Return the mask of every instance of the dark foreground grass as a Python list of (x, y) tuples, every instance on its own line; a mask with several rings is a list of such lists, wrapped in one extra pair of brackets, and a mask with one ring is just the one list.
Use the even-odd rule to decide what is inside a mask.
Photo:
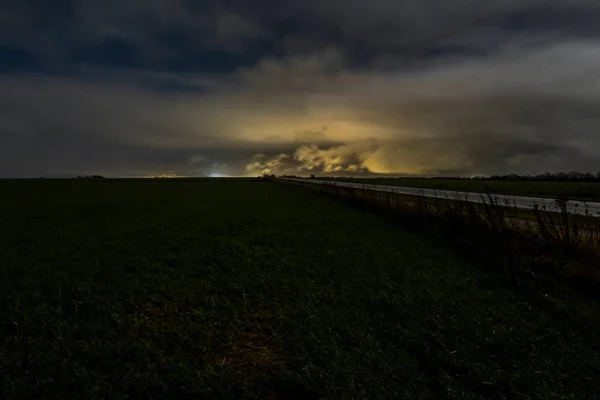
[(600, 183), (588, 182), (556, 182), (534, 181), (511, 181), (489, 180), (457, 179), (400, 178), (334, 178), (324, 177), (321, 179), (347, 181), (360, 183), (409, 187), (444, 190), (502, 194), (520, 196), (548, 197), (552, 198), (559, 197), (589, 201), (600, 201)]
[(0, 181), (0, 309), (0, 398), (244, 398), (276, 399), (295, 398), (515, 398), (571, 399), (592, 398), (600, 385), (599, 303), (569, 290), (516, 290), (494, 269), (462, 260), (456, 252), (428, 242), (424, 237), (400, 229), (383, 218), (299, 188), (258, 181), (214, 180), (206, 181)]

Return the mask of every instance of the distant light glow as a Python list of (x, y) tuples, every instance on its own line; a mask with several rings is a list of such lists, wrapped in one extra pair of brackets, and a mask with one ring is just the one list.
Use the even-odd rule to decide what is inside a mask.
[(227, 175), (217, 172), (213, 172), (209, 174), (209, 177), (216, 178), (228, 177)]
[(148, 175), (148, 177), (153, 178), (185, 178), (185, 176), (173, 173), (162, 173), (164, 174), (154, 175)]

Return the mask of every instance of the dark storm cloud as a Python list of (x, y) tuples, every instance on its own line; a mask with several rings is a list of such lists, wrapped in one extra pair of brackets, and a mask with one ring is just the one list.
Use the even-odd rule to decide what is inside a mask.
[(5, 0), (2, 6), (0, 30), (2, 44), (34, 52), (44, 52), (55, 55), (67, 54), (76, 61), (95, 61), (91, 53), (100, 53), (106, 63), (125, 63), (128, 57), (138, 58), (140, 63), (164, 68), (183, 67), (178, 61), (189, 61), (197, 70), (211, 63), (202, 59), (205, 52), (213, 58), (226, 58), (232, 54), (246, 53), (247, 58), (239, 57), (230, 60), (253, 62), (266, 54), (310, 53), (330, 47), (341, 49), (348, 60), (367, 65), (380, 58), (399, 58), (407, 62), (439, 56), (468, 55), (490, 51), (515, 38), (540, 40), (549, 35), (549, 39), (596, 36), (600, 31), (597, 22), (600, 15), (600, 5), (591, 0), (574, 0), (563, 2), (548, 0), (492, 0), (483, 5), (469, 0), (424, 0), (419, 2), (388, 0), (336, 0), (325, 2), (319, 0), (289, 1), (284, 2), (271, 0), (246, 1), (236, 0), (213, 1), (161, 0), (102, 1), (94, 0), (59, 0), (50, 3), (32, 0)]
[(79, 173), (101, 171), (107, 175), (186, 174), (255, 174), (263, 172), (414, 174), (467, 174), (600, 169), (599, 119), (595, 112), (600, 104), (600, 24), (600, 5), (596, 1), (496, 0), (483, 3), (466, 0), (393, 1), (389, 0), (221, 1), (156, 0), (110, 1), (45, 1), (0, 1), (0, 174), (5, 176)]

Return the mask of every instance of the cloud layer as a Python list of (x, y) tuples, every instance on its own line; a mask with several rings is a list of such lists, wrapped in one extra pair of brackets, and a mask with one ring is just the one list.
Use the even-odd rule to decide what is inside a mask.
[[(182, 1), (119, 2), (100, 3), (90, 0), (65, 4), (49, 16), (45, 28), (26, 24), (13, 27), (22, 35), (0, 42), (0, 53), (11, 51), (12, 63), (0, 64), (0, 176), (65, 176), (84, 173), (100, 173), (111, 176), (182, 175), (254, 175), (262, 173), (440, 175), (465, 175), (566, 170), (600, 171), (600, 119), (596, 111), (600, 102), (600, 42), (595, 21), (600, 20), (600, 6), (589, 0), (574, 0), (560, 4), (546, 0), (492, 1), (479, 9), (468, 0), (411, 2), (337, 0), (333, 2), (210, 2), (203, 4)], [(34, 9), (21, 2), (9, 8), (12, 21), (29, 21)], [(97, 50), (94, 57), (80, 50), (86, 46)], [(59, 29), (68, 20), (77, 21), (68, 28)], [(126, 55), (119, 55), (118, 48), (133, 50)], [(25, 63), (23, 53), (33, 61)]]

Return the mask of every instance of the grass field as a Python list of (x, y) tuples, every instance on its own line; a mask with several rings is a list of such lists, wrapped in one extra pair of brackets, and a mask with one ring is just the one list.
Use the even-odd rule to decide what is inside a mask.
[(591, 201), (600, 201), (600, 183), (562, 182), (522, 181), (508, 181), (457, 179), (399, 178), (334, 178), (324, 177), (321, 179), (332, 180), (348, 180), (352, 182), (384, 185), (447, 190), (527, 196), (534, 196), (554, 198), (561, 197)]
[(82, 181), (0, 181), (0, 373), (0, 398), (73, 398), (77, 393), (89, 398), (243, 398), (273, 399), (342, 398), (472, 399), (481, 398), (591, 399), (600, 385), (599, 301), (559, 287), (549, 292), (544, 286), (509, 284), (500, 271), (461, 258), (459, 254), (376, 215), (300, 188), (255, 180)]

